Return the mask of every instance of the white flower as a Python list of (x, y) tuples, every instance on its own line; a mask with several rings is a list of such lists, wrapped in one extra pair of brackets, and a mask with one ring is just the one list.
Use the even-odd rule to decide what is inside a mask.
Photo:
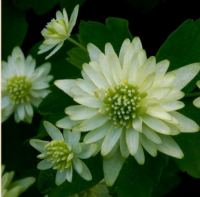
[(59, 50), (62, 46), (65, 40), (69, 38), (71, 34), (71, 32), (76, 22), (76, 21), (78, 14), (79, 5), (77, 5), (74, 9), (69, 22), (68, 21), (68, 17), (65, 8), (63, 10), (63, 14), (59, 11), (56, 12), (56, 19), (52, 19), (42, 31), (43, 32), (41, 32), (45, 39), (45, 40), (41, 46), (39, 47), (40, 51), (37, 53), (39, 54), (43, 53), (55, 47), (54, 50), (45, 58), (47, 59)]
[[(196, 107), (200, 108), (200, 97), (196, 98), (193, 102), (193, 103)], [(196, 82), (198, 83), (197, 84), (198, 88), (200, 88), (200, 80)]]
[(2, 99), (1, 107), (2, 111), (2, 122), (6, 120), (14, 111), (15, 122), (24, 121), (32, 123), (33, 111), (32, 105), (37, 107), (45, 96), (50, 92), (47, 88), (49, 87), (49, 82), (53, 77), (48, 74), (51, 68), (51, 63), (46, 63), (39, 67), (35, 69), (35, 61), (30, 55), (25, 59), (24, 55), (19, 47), (15, 47), (12, 52), (12, 55), (8, 57), (8, 62), (2, 61), (1, 87)]
[[(101, 182), (92, 188), (89, 189), (85, 191), (80, 192), (70, 196), (68, 197), (110, 197), (112, 196), (108, 194), (109, 192), (107, 187), (103, 179)], [(44, 196), (47, 197), (48, 197), (48, 195)]]
[(14, 181), (15, 182), (11, 183), (12, 179), (13, 179), (14, 173), (13, 171), (4, 173), (3, 177), (2, 174), (3, 174), (5, 167), (5, 165), (2, 165), (1, 168), (1, 177), (2, 175), (1, 182), (1, 197), (17, 197), (22, 193), (35, 182), (35, 178), (33, 177), (29, 177)]
[(97, 145), (93, 144), (87, 145), (89, 144), (79, 143), (80, 137), (80, 132), (75, 132), (68, 130), (63, 130), (63, 134), (54, 126), (50, 123), (44, 120), (44, 125), (48, 133), (52, 139), (52, 141), (46, 141), (35, 139), (30, 140), (30, 144), (36, 149), (43, 154), (38, 155), (38, 159), (45, 159), (39, 163), (37, 168), (41, 170), (45, 170), (50, 168), (57, 169), (56, 180), (56, 184), (59, 185), (63, 183), (66, 179), (70, 182), (72, 182), (73, 167), (81, 177), (88, 181), (92, 179), (92, 175), (87, 167), (79, 158), (84, 159), (91, 157), (97, 149)]
[(56, 123), (59, 128), (72, 129), (77, 132), (82, 132), (89, 131), (84, 138), (84, 143), (97, 143), (101, 148), (101, 153), (104, 158), (103, 168), (106, 182), (109, 186), (113, 184), (122, 166), (124, 161), (130, 154), (135, 157), (139, 164), (143, 164), (145, 160), (143, 148), (154, 157), (157, 155), (157, 150), (171, 156), (178, 158), (182, 158), (183, 154), (178, 145), (169, 135), (176, 135), (182, 132), (197, 132), (200, 128), (194, 121), (175, 111), (182, 108), (184, 104), (178, 100), (184, 97), (184, 93), (179, 91), (184, 87), (196, 76), (200, 69), (200, 64), (196, 63), (182, 67), (172, 72), (165, 73), (169, 66), (169, 60), (164, 60), (156, 64), (155, 56), (147, 59), (146, 52), (142, 49), (142, 45), (139, 38), (135, 37), (131, 43), (127, 38), (123, 43), (118, 57), (111, 44), (107, 43), (105, 47), (105, 55), (93, 44), (88, 44), (88, 49), (91, 62), (83, 65), (82, 75), (83, 79), (56, 80), (55, 85), (61, 89), (81, 105), (70, 106), (64, 110), (68, 116)]

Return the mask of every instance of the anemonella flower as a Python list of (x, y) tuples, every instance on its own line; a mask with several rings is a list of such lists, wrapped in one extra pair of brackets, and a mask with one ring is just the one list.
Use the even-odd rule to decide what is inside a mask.
[(178, 100), (184, 97), (184, 93), (180, 90), (184, 87), (196, 76), (200, 69), (200, 63), (196, 63), (182, 67), (171, 72), (166, 73), (169, 66), (169, 60), (164, 60), (156, 64), (156, 57), (151, 57), (147, 59), (145, 50), (142, 49), (142, 45), (139, 38), (135, 37), (132, 42), (127, 38), (123, 43), (118, 57), (110, 43), (105, 44), (105, 54), (92, 44), (88, 44), (88, 50), (91, 61), (87, 64), (83, 64), (82, 79), (57, 80), (54, 84), (74, 99), (79, 105), (71, 106), (65, 109), (65, 113), (69, 115), (56, 123), (59, 128), (71, 129), (77, 132), (84, 132), (89, 131), (84, 138), (84, 142), (88, 144), (93, 143), (97, 143), (101, 148), (101, 153), (104, 158), (103, 168), (106, 182), (109, 186), (113, 184), (126, 158), (131, 154), (136, 159), (139, 164), (143, 164), (145, 160), (143, 148), (154, 158), (157, 154), (157, 150), (171, 156), (178, 158), (183, 158), (183, 153), (177, 143), (169, 136), (178, 134), (181, 132), (197, 132), (200, 128), (195, 122), (176, 111), (184, 107), (184, 103)]
[[(196, 107), (200, 108), (200, 97), (196, 98), (193, 102), (193, 103)], [(197, 84), (198, 88), (200, 88), (200, 80), (196, 82), (198, 83)]]
[(55, 47), (54, 50), (45, 58), (47, 59), (59, 50), (62, 46), (65, 40), (69, 38), (71, 34), (73, 28), (76, 22), (78, 14), (79, 5), (77, 5), (74, 9), (71, 16), (70, 21), (68, 21), (68, 16), (66, 11), (64, 7), (63, 12), (63, 14), (59, 11), (56, 12), (56, 19), (52, 19), (51, 22), (47, 23), (46, 28), (43, 29), (42, 32), (41, 32), (45, 39), (45, 40), (39, 48), (41, 50), (37, 53), (39, 54), (43, 53)]
[[(101, 181), (101, 182), (96, 185), (92, 188), (89, 189), (75, 194), (68, 197), (111, 197), (111, 195), (109, 195), (109, 191), (106, 185), (104, 180)], [(48, 195), (44, 196), (47, 197), (48, 197)]]
[(1, 87), (2, 99), (1, 107), (2, 111), (2, 122), (5, 121), (14, 111), (14, 117), (16, 122), (24, 121), (30, 123), (32, 122), (33, 112), (33, 106), (37, 107), (45, 96), (51, 91), (48, 89), (49, 85), (49, 81), (54, 77), (48, 74), (51, 68), (51, 63), (46, 63), (39, 67), (35, 68), (36, 64), (35, 60), (30, 55), (25, 59), (24, 55), (19, 47), (15, 47), (12, 52), (11, 56), (8, 57), (8, 62), (2, 61)]
[(12, 180), (14, 176), (14, 172), (13, 171), (4, 173), (3, 175), (3, 173), (5, 169), (5, 165), (1, 165), (1, 197), (17, 197), (26, 190), (34, 183), (36, 179), (33, 177), (29, 177), (18, 180), (15, 181), (11, 183)]
[(46, 141), (35, 139), (30, 140), (30, 144), (41, 153), (38, 157), (40, 159), (45, 159), (38, 163), (37, 169), (44, 170), (51, 168), (57, 170), (56, 179), (56, 184), (58, 185), (62, 184), (66, 180), (72, 183), (73, 167), (81, 177), (88, 181), (92, 179), (92, 176), (87, 166), (79, 159), (85, 159), (90, 157), (96, 152), (97, 146), (96, 144), (85, 144), (79, 142), (80, 138), (80, 132), (75, 132), (68, 130), (63, 130), (63, 134), (53, 125), (45, 120), (44, 125), (45, 129), (46, 127), (47, 132), (52, 139), (52, 141)]

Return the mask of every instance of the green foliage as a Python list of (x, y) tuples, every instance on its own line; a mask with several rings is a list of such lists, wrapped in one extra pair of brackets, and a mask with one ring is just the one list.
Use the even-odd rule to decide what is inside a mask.
[(12, 51), (15, 46), (21, 46), (22, 43), (25, 37), (28, 27), (28, 25), (26, 21), (26, 17), (25, 12), (18, 10), (13, 6), (11, 4), (10, 0), (7, 0), (2, 2), (2, 19), (3, 17), (2, 24), (2, 38), (3, 36), (2, 43), (2, 59), (5, 60), (7, 59), (8, 55), (10, 55)]
[[(156, 56), (156, 58), (158, 62), (162, 60), (167, 59), (171, 62), (170, 63), (169, 71), (174, 70), (186, 65), (193, 63), (200, 62), (200, 30), (200, 19), (195, 22), (192, 20), (187, 20), (178, 28), (172, 33), (161, 47), (158, 52)], [(188, 93), (195, 89), (196, 87), (196, 82), (200, 77), (200, 72), (183, 90), (183, 92)]]
[(160, 153), (154, 158), (149, 155), (150, 154), (145, 154), (145, 164), (143, 165), (139, 165), (133, 157), (131, 156), (126, 160), (115, 183), (110, 189), (111, 193), (112, 192), (116, 191), (119, 197), (130, 197), (134, 196), (141, 197), (150, 197), (153, 189), (153, 186), (159, 182), (162, 171), (162, 168), (166, 166), (168, 161), (168, 156), (164, 155)]
[(61, 185), (56, 187), (55, 182), (55, 176), (56, 170), (49, 170), (41, 171), (39, 177), (38, 185), (38, 189), (43, 193), (45, 193), (49, 192), (48, 195), (50, 197), (60, 197), (67, 196), (65, 197), (72, 195), (81, 191), (87, 190), (91, 188), (97, 184), (103, 179), (102, 158), (100, 154), (98, 154), (98, 155), (89, 159), (83, 161), (88, 167), (93, 177), (91, 181), (87, 181), (82, 178), (74, 171), (73, 172), (73, 181), (74, 182), (70, 183), (66, 181), (62, 184)]
[[(174, 137), (174, 138), (181, 148), (184, 154), (184, 158), (180, 160), (176, 159), (175, 160), (179, 167), (182, 171), (185, 171), (190, 175), (196, 178), (200, 178), (200, 132), (196, 132), (198, 133), (183, 133)], [(192, 119), (199, 125), (200, 125), (200, 110), (194, 106), (192, 102), (194, 98), (185, 100), (184, 99), (185, 107), (179, 111), (181, 113), (188, 117)]]
[(107, 42), (111, 43), (116, 52), (118, 54), (122, 44), (122, 42), (127, 38), (132, 39), (132, 36), (129, 31), (128, 26), (128, 21), (123, 19), (115, 18), (108, 18), (106, 21), (106, 25), (96, 22), (90, 22), (92, 21), (87, 22), (81, 21), (79, 28), (79, 37), (81, 44), (86, 48), (88, 43), (92, 43), (96, 46), (102, 51), (104, 51), (105, 45)]

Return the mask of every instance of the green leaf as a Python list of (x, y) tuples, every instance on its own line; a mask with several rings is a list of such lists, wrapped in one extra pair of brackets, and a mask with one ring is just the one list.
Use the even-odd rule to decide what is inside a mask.
[(15, 8), (11, 3), (11, 1), (7, 0), (2, 2), (2, 19), (3, 17), (2, 24), (2, 59), (5, 60), (6, 60), (8, 55), (10, 55), (12, 51), (15, 46), (21, 46), (21, 44), (22, 44), (26, 34), (27, 33), (28, 25), (26, 21), (26, 13)]
[[(174, 136), (174, 138), (182, 150), (184, 154), (184, 158), (180, 160), (179, 159), (175, 159), (175, 161), (179, 167), (182, 171), (185, 171), (190, 175), (196, 178), (200, 178), (200, 131), (196, 133), (182, 133), (176, 136)], [(184, 100), (185, 106), (183, 109), (179, 110), (180, 113), (192, 119), (199, 125), (200, 125), (200, 110), (194, 106), (192, 102), (194, 98), (189, 98), (191, 99)]]
[(87, 166), (89, 168), (93, 178), (92, 179), (91, 181), (87, 181), (85, 180), (78, 174), (73, 170), (73, 175), (72, 184), (67, 181), (64, 182), (64, 183), (57, 187), (55, 184), (55, 178), (56, 170), (49, 170), (41, 171), (39, 177), (38, 184), (38, 188), (42, 193), (46, 193), (49, 192), (48, 196), (51, 197), (58, 197), (69, 196), (82, 191), (87, 190), (91, 188), (97, 184), (103, 179), (102, 158), (100, 154), (98, 154), (98, 155), (89, 159), (83, 161)]
[[(177, 29), (172, 33), (161, 47), (158, 52), (156, 57), (158, 62), (162, 60), (167, 59), (171, 62), (170, 63), (169, 71), (174, 70), (186, 65), (197, 62), (200, 62), (200, 30), (200, 19), (195, 22), (192, 20), (187, 20)], [(190, 92), (196, 88), (196, 82), (200, 77), (200, 73), (182, 90), (186, 93)]]
[(105, 47), (105, 44), (109, 42), (110, 43), (111, 43), (117, 53), (119, 53), (119, 51), (123, 42), (126, 38), (128, 38), (132, 40), (132, 36), (128, 28), (128, 21), (124, 19), (116, 18), (108, 18), (106, 21), (106, 25), (96, 22), (90, 22), (92, 21), (87, 22), (81, 21), (80, 25), (79, 26), (79, 37), (81, 44), (86, 48), (88, 43), (92, 43), (96, 46), (103, 52)]
[(145, 154), (145, 164), (143, 165), (139, 165), (133, 157), (131, 156), (126, 160), (114, 185), (110, 188), (109, 188), (111, 192), (117, 191), (119, 197), (131, 197), (135, 196), (140, 197), (150, 197), (153, 189), (153, 186), (158, 183), (162, 172), (162, 168), (166, 166), (168, 161), (168, 156), (165, 155), (161, 153), (160, 153), (154, 158), (149, 155), (150, 154)]
[(171, 191), (177, 187), (181, 182), (181, 178), (179, 174), (178, 174), (180, 171), (176, 164), (174, 163), (172, 159), (170, 159), (169, 162), (168, 166), (165, 168), (164, 168), (159, 182), (153, 189), (152, 197), (163, 197), (163, 196)]
[(79, 68), (82, 68), (82, 65), (85, 63), (89, 63), (90, 60), (89, 55), (87, 52), (82, 49), (75, 47), (77, 48), (73, 48), (67, 53), (70, 57), (66, 59), (71, 63), (71, 64)]
[(87, 1), (85, 0), (72, 0), (74, 1), (70, 0), (60, 0), (60, 6), (62, 11), (64, 7), (65, 8), (68, 14), (68, 16), (71, 16), (71, 14), (77, 4), (79, 4), (79, 6), (81, 6)]

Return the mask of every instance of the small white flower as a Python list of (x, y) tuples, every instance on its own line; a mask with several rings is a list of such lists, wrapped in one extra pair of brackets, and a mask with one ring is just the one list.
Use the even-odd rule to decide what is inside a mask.
[(127, 38), (123, 43), (118, 57), (111, 44), (107, 43), (105, 47), (105, 54), (92, 44), (88, 44), (88, 49), (91, 62), (83, 65), (82, 75), (84, 79), (68, 80), (59, 80), (55, 82), (56, 86), (61, 89), (81, 105), (70, 106), (64, 110), (69, 116), (57, 122), (57, 127), (68, 129), (72, 129), (77, 132), (82, 132), (89, 131), (84, 138), (84, 143), (97, 143), (101, 149), (101, 153), (104, 158), (104, 167), (105, 180), (108, 186), (113, 184), (122, 166), (125, 159), (131, 154), (136, 159), (139, 164), (144, 164), (145, 160), (143, 148), (154, 157), (157, 155), (157, 150), (171, 156), (178, 158), (182, 158), (183, 154), (179, 146), (169, 135), (176, 135), (182, 132), (197, 132), (200, 128), (194, 121), (175, 111), (184, 107), (184, 103), (178, 100), (184, 97), (184, 93), (179, 91), (184, 87), (196, 76), (200, 69), (200, 64), (196, 63), (182, 67), (171, 72), (166, 73), (169, 66), (169, 61), (165, 60), (157, 63), (155, 57), (146, 58), (146, 52), (142, 49), (142, 45), (139, 38), (135, 37), (132, 42)]
[(22, 193), (35, 182), (35, 178), (33, 177), (29, 177), (14, 181), (15, 182), (11, 183), (12, 179), (13, 179), (14, 173), (13, 171), (4, 173), (3, 177), (2, 174), (3, 174), (5, 167), (5, 165), (2, 165), (1, 168), (1, 197), (17, 197)]
[(25, 59), (24, 55), (19, 47), (15, 47), (12, 52), (12, 55), (8, 57), (8, 62), (2, 61), (1, 87), (2, 99), (1, 107), (2, 111), (2, 122), (4, 121), (14, 112), (15, 121), (17, 122), (21, 121), (25, 121), (31, 124), (33, 115), (33, 110), (32, 105), (37, 107), (45, 96), (50, 92), (47, 88), (49, 87), (49, 82), (53, 77), (48, 74), (51, 68), (51, 63), (46, 63), (39, 67), (35, 69), (36, 64), (34, 59), (30, 55)]
[(47, 59), (59, 50), (62, 46), (65, 40), (69, 38), (71, 34), (73, 28), (76, 22), (76, 21), (78, 14), (79, 5), (77, 5), (74, 9), (69, 22), (68, 21), (68, 16), (66, 11), (64, 7), (63, 12), (63, 14), (59, 11), (56, 12), (56, 19), (52, 19), (42, 31), (43, 32), (41, 32), (45, 39), (45, 40), (41, 46), (39, 47), (40, 51), (37, 53), (39, 54), (43, 53), (55, 47), (54, 50), (45, 58)]
[(91, 157), (95, 152), (98, 146), (94, 144), (87, 145), (89, 144), (79, 143), (80, 137), (80, 132), (75, 132), (68, 130), (63, 130), (63, 134), (54, 126), (50, 123), (44, 120), (44, 125), (48, 133), (52, 139), (52, 141), (46, 141), (35, 139), (30, 140), (30, 144), (36, 149), (43, 154), (38, 155), (38, 159), (45, 159), (39, 163), (37, 167), (41, 170), (45, 170), (53, 167), (53, 169), (57, 170), (56, 179), (56, 184), (59, 185), (63, 183), (66, 179), (70, 182), (72, 182), (73, 167), (81, 177), (88, 181), (92, 179), (92, 175), (87, 167), (79, 158), (84, 159)]
[[(200, 108), (200, 97), (196, 98), (193, 102), (193, 103), (196, 107)], [(197, 84), (198, 88), (200, 88), (200, 80), (196, 82), (198, 83)]]

